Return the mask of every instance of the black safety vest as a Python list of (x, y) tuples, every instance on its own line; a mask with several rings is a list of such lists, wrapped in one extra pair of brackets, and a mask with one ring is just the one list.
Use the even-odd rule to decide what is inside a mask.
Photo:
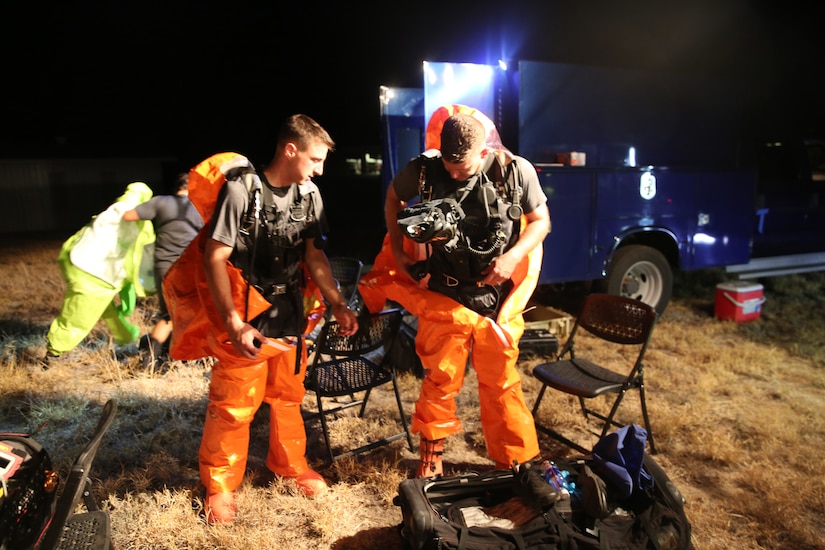
[(507, 159), (503, 163), (496, 154), (486, 168), (459, 187), (446, 171), (440, 156), (420, 155), (419, 193), (422, 202), (435, 198), (454, 198), (463, 211), (464, 217), (458, 224), (458, 241), (447, 250), (436, 243), (431, 244), (431, 257), (429, 261), (429, 272), (434, 275), (446, 274), (463, 282), (476, 282), (483, 278), (482, 273), (493, 259), (501, 255), (518, 240), (520, 229), (522, 183), (519, 177), (515, 160)]
[(304, 255), (304, 246), (307, 237), (319, 235), (309, 235), (309, 231), (316, 221), (314, 193), (301, 194), (298, 184), (293, 184), (290, 190), (292, 201), (286, 212), (279, 211), (272, 196), (272, 192), (265, 183), (259, 188), (253, 187), (249, 189), (249, 205), (240, 226), (238, 241), (230, 259), (234, 265), (242, 269), (245, 278), (255, 286), (266, 287), (275, 284), (295, 284), (300, 282), (300, 265)]

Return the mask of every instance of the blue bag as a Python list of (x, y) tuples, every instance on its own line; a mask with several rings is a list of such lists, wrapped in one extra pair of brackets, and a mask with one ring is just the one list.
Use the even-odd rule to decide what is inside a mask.
[(592, 452), (593, 461), (590, 468), (601, 477), (613, 491), (616, 498), (622, 499), (627, 498), (639, 490), (646, 491), (653, 487), (653, 478), (643, 467), (647, 433), (645, 429), (635, 424), (623, 427), (607, 435), (594, 445)]

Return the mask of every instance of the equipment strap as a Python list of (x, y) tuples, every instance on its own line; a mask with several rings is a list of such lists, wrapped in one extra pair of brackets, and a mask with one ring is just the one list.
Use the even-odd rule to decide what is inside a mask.
[[(261, 170), (261, 176), (256, 180), (254, 171), (244, 173), (244, 182), (250, 194), (250, 207), (252, 211), (253, 227), (252, 243), (248, 256), (248, 273), (253, 273), (260, 232), (262, 204), (262, 191), (261, 178), (266, 181), (265, 176)], [(295, 376), (300, 374), (303, 345), (303, 336), (299, 334), (296, 338)], [(295, 204), (290, 210), (291, 217), (298, 206), (303, 213), (304, 217), (297, 221), (303, 221), (307, 213), (303, 209), (302, 199), (296, 184), (293, 183), (294, 200)], [(253, 285), (247, 281), (246, 304), (246, 310), (243, 318), (248, 322), (248, 311), (250, 290)], [(283, 286), (284, 290), (278, 294), (287, 293), (292, 285), (272, 285), (277, 288)]]

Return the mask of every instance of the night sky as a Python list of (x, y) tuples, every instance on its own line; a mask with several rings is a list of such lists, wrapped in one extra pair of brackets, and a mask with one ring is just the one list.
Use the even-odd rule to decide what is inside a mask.
[[(787, 2), (709, 0), (670, 2), (619, 0), (599, 2), (392, 2), (213, 2), (150, 1), (148, 2), (21, 2), (4, 8), (3, 115), (2, 156), (72, 156), (173, 155), (185, 162), (223, 150), (235, 150), (265, 161), (272, 154), (274, 127), (292, 112), (306, 112), (324, 125), (342, 148), (379, 144), (379, 85), (420, 87), (423, 60), (490, 63), (502, 58), (561, 62), (731, 76), (744, 81), (748, 109), (754, 125), (825, 135), (823, 92), (825, 8)], [(406, 14), (404, 5), (416, 6)]]

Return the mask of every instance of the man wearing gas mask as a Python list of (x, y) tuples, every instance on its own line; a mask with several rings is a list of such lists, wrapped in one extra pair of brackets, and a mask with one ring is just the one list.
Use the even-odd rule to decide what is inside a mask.
[(426, 372), (412, 419), (412, 432), (420, 434), (421, 460), (416, 477), (429, 477), (443, 472), (442, 456), (445, 438), (462, 430), (454, 399), (462, 387), (468, 357), (478, 377), (481, 420), (489, 456), (500, 469), (535, 458), (539, 450), (533, 418), (524, 401), (519, 373), (515, 368), (519, 354), (518, 343), (524, 329), (522, 313), (536, 285), (541, 265), (542, 243), (550, 229), (550, 216), (546, 198), (532, 163), (507, 151), (496, 138), (494, 147), (481, 120), (490, 121), (473, 109), (467, 108), (444, 119), (439, 145), (407, 163), (388, 187), (385, 211), (388, 232), (384, 250), (391, 249), (391, 257), (377, 258), (373, 272), (363, 279), (362, 293), (369, 302), (375, 293), (400, 303), (419, 318), (416, 351)]

